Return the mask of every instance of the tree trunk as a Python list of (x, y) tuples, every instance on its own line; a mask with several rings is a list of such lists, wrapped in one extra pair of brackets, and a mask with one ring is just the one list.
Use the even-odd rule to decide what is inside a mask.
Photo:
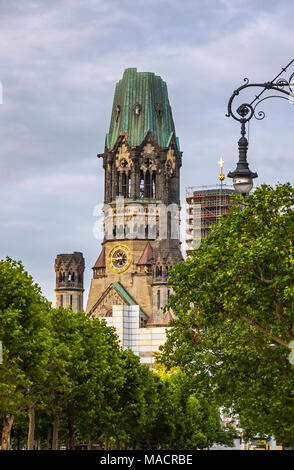
[(10, 449), (11, 435), (11, 431), (14, 419), (14, 415), (10, 414), (5, 414), (3, 418), (3, 422), (2, 439), (1, 450), (8, 450)]
[(74, 429), (74, 419), (72, 416), (68, 416), (68, 430), (69, 434), (68, 445), (69, 450), (75, 450), (75, 446)]
[(52, 427), (50, 426), (49, 425), (47, 435), (46, 446), (47, 450), (51, 450), (51, 439)]
[(27, 442), (27, 450), (33, 450), (34, 442), (35, 422), (35, 411), (34, 407), (29, 407), (28, 411), (29, 425), (28, 435)]
[(59, 422), (59, 418), (57, 415), (54, 419), (53, 424), (53, 429), (52, 446), (52, 450), (57, 450), (58, 448), (58, 432)]

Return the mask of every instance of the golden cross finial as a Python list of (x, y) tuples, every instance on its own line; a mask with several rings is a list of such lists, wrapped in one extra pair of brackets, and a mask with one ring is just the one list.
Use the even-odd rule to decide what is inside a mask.
[(218, 162), (220, 166), (221, 170), (221, 172), (218, 177), (221, 182), (224, 181), (225, 177), (225, 175), (223, 173), (223, 169), (224, 161), (222, 157), (221, 157), (219, 161)]
[(221, 157), (218, 163), (219, 163), (219, 164), (221, 168), (221, 171), (223, 169), (224, 161), (222, 157)]

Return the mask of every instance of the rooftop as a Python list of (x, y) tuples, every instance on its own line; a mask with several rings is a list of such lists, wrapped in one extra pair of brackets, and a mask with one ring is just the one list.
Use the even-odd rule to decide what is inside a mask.
[[(141, 144), (149, 130), (152, 132), (153, 136), (158, 144), (163, 147), (168, 146), (175, 131), (171, 108), (169, 102), (166, 82), (163, 81), (161, 77), (149, 72), (137, 72), (137, 68), (129, 68), (125, 70), (122, 78), (116, 86), (110, 124), (109, 132), (106, 136), (106, 147), (110, 149), (114, 146), (120, 134), (127, 134), (127, 140), (129, 145), (136, 146)], [(179, 148), (178, 139), (177, 142)]]

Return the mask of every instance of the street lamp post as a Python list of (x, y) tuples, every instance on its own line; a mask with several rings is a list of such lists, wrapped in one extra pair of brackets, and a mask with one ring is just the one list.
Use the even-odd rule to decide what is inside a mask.
[(233, 172), (229, 172), (227, 176), (233, 179), (233, 183), (235, 190), (238, 194), (246, 195), (250, 192), (253, 186), (253, 179), (258, 176), (256, 172), (252, 172), (249, 168), (247, 160), (248, 141), (246, 137), (245, 122), (247, 121), (241, 121), (241, 137), (238, 142), (239, 154), (239, 159), (236, 168)]
[[(280, 98), (289, 100), (289, 97), (294, 97), (294, 92), (291, 81), (294, 76), (293, 72), (288, 79), (280, 78), (283, 73), (287, 71), (294, 61), (293, 58), (271, 82), (259, 83), (250, 83), (247, 77), (244, 80), (245, 84), (235, 90), (229, 100), (227, 117), (232, 117), (241, 124), (241, 137), (238, 142), (239, 158), (235, 171), (229, 172), (227, 176), (233, 179), (233, 183), (236, 193), (246, 195), (250, 192), (253, 186), (253, 179), (257, 177), (257, 173), (250, 170), (247, 160), (248, 141), (246, 137), (246, 124), (254, 117), (258, 120), (263, 120), (266, 114), (262, 111), (256, 112), (256, 108), (265, 100), (271, 98)], [(234, 111), (234, 101), (241, 91), (251, 87), (263, 88), (259, 94), (249, 103), (243, 103)], [(277, 94), (264, 95), (261, 99), (261, 96), (269, 90)]]

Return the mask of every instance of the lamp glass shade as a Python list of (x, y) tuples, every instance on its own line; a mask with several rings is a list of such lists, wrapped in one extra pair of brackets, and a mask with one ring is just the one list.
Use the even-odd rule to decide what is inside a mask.
[(233, 183), (236, 193), (241, 194), (248, 194), (251, 190), (253, 187), (253, 182), (251, 177), (241, 176), (235, 176), (233, 179)]

